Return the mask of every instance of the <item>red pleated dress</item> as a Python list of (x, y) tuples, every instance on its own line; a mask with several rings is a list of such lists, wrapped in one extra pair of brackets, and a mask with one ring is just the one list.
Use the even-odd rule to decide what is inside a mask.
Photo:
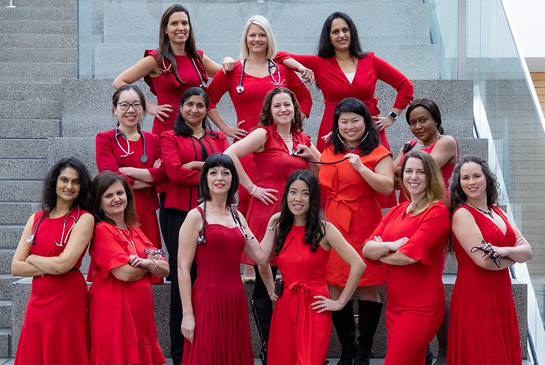
[[(15, 361), (16, 365), (59, 365), (88, 364), (89, 331), (87, 309), (87, 286), (84, 278), (79, 269), (83, 255), (76, 263), (73, 270), (61, 275), (49, 275), (34, 277), (32, 283), (32, 289), (25, 313), (25, 318), (18, 345)], [(60, 243), (66, 216), (53, 219), (47, 217), (42, 220), (35, 235), (36, 243), (30, 245), (30, 254), (48, 257), (58, 256), (64, 251), (65, 247), (56, 245), (54, 241)], [(35, 213), (34, 220), (34, 225), (36, 225), (43, 211)], [(65, 230), (67, 234), (73, 222), (72, 217), (67, 222)], [(74, 211), (71, 216), (76, 217), (78, 211)]]
[(312, 252), (309, 245), (302, 243), (306, 226), (293, 226), (287, 236), (283, 247), (278, 257), (278, 266), (282, 273), (284, 284), (283, 295), (279, 296), (274, 308), (270, 331), (267, 364), (272, 365), (324, 365), (329, 345), (332, 323), (331, 312), (327, 311), (322, 313), (312, 309), (311, 304), (317, 300), (314, 296), (323, 296), (329, 298), (329, 294), (325, 278), (325, 268), (328, 261), (330, 252), (325, 250), (319, 245), (316, 252)]

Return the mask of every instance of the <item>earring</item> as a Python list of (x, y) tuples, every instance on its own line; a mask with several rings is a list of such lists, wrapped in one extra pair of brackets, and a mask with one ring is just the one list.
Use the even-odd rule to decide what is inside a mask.
[(100, 206), (99, 205), (98, 211), (101, 213), (103, 213), (103, 208)]

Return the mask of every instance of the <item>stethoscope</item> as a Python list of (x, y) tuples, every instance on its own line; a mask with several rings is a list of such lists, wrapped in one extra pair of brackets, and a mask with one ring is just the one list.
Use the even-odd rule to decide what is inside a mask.
[[(114, 135), (115, 140), (120, 149), (124, 152), (124, 155), (120, 155), (121, 159), (122, 158), (126, 157), (134, 153), (134, 151), (130, 152), (130, 143), (125, 133), (122, 131), (117, 127), (116, 127)], [(143, 164), (147, 163), (149, 159), (146, 153), (146, 145), (144, 136), (142, 132), (138, 127), (137, 129), (139, 134), (140, 134), (143, 146), (143, 152), (141, 156), (140, 155), (140, 160)], [(124, 149), (119, 142), (118, 137), (119, 135), (123, 136), (127, 143), (127, 150)]]
[[(268, 60), (268, 69), (270, 76), (273, 81), (270, 83), (275, 86), (279, 86), (283, 84), (285, 80), (286, 79), (282, 80), (279, 67), (278, 66), (273, 60), (269, 59)], [(236, 91), (240, 94), (244, 92), (244, 88), (242, 84), (244, 82), (243, 81), (246, 59), (243, 62), (242, 69), (240, 77), (239, 85), (236, 87)], [(278, 78), (276, 80), (274, 74), (278, 74)], [(276, 71), (270, 71), (274, 69)]]
[[(78, 221), (81, 214), (81, 210), (79, 206), (76, 206), (71, 209), (65, 217), (63, 225), (63, 228), (60, 242), (54, 241), (55, 245), (61, 247), (65, 245), (69, 237), (71, 232)], [(38, 229), (43, 219), (49, 216), (49, 210), (46, 210), (41, 216), (38, 221), (34, 227), (31, 235), (27, 239), (27, 243), (31, 243), (33, 246), (36, 242), (35, 237)], [(68, 223), (71, 219), (73, 220), (72, 224), (69, 229), (66, 234), (66, 227)], [(77, 215), (73, 217), (72, 213), (77, 209)]]
[[(242, 223), (238, 214), (234, 211), (230, 205), (229, 204), (229, 209), (237, 227), (240, 232), (246, 239), (247, 240), (251, 240), (255, 238), (256, 237), (248, 237), (248, 236), (244, 230), (243, 227)], [(200, 244), (206, 244), (207, 240), (205, 236), (206, 211), (206, 201), (205, 199), (203, 206), (203, 208), (202, 229), (198, 238), (197, 239), (197, 243)]]

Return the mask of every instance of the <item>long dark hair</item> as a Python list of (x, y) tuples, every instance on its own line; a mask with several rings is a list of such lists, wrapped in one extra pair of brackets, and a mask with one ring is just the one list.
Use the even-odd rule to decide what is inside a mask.
[[(209, 99), (207, 94), (202, 88), (198, 87), (191, 87), (185, 90), (180, 101), (179, 108), (174, 124), (175, 135), (179, 135), (185, 137), (192, 136), (194, 133), (193, 129), (188, 125), (183, 118), (181, 111), (184, 103), (193, 96), (202, 96), (207, 109), (209, 108)], [(204, 132), (212, 134), (213, 138), (218, 138), (212, 131), (210, 123), (206, 114), (202, 122), (202, 128), (206, 131)]]
[(203, 62), (197, 50), (195, 38), (188, 10), (180, 4), (175, 4), (171, 6), (163, 13), (160, 24), (158, 53), (159, 57), (159, 66), (162, 67), (162, 62), (165, 60), (169, 62), (172, 66), (171, 70), (173, 73), (177, 81), (181, 83), (186, 83), (186, 81), (181, 79), (178, 73), (177, 68), (176, 60), (170, 46), (170, 41), (167, 34), (168, 24), (171, 15), (177, 12), (182, 12), (187, 15), (189, 24), (190, 30), (187, 40), (185, 43), (185, 50), (189, 56), (202, 66)]
[(420, 99), (415, 99), (409, 106), (406, 111), (406, 121), (410, 126), (410, 115), (415, 108), (421, 107), (427, 110), (435, 123), (436, 126), (439, 133), (442, 135), (444, 134), (444, 130), (442, 126), (442, 121), (441, 114), (439, 108), (435, 102), (430, 99), (424, 98)]
[(199, 179), (199, 203), (212, 200), (207, 180), (208, 171), (212, 168), (220, 166), (229, 169), (232, 177), (231, 185), (228, 191), (227, 204), (231, 205), (236, 203), (235, 193), (237, 192), (239, 185), (239, 178), (233, 161), (228, 155), (221, 153), (214, 153), (207, 158), (203, 166)]
[(326, 19), (323, 25), (319, 41), (318, 56), (324, 58), (335, 57), (335, 50), (331, 42), (330, 34), (332, 22), (336, 19), (340, 18), (346, 21), (350, 30), (350, 44), (349, 51), (351, 55), (358, 58), (362, 58), (368, 55), (368, 52), (363, 52), (360, 43), (357, 29), (355, 24), (347, 14), (342, 12), (334, 12)]
[(451, 176), (450, 189), (450, 213), (453, 214), (458, 207), (466, 203), (467, 199), (467, 196), (462, 189), (460, 181), (461, 176), (460, 172), (461, 168), (464, 164), (472, 162), (480, 165), (486, 180), (487, 186), (486, 185), (487, 202), (487, 206), (497, 205), (499, 185), (495, 176), (490, 169), (487, 163), (482, 158), (475, 156), (463, 156), (456, 165)]
[(360, 150), (358, 153), (361, 157), (367, 155), (380, 145), (380, 139), (378, 131), (369, 111), (366, 105), (361, 101), (359, 99), (350, 97), (344, 99), (336, 106), (334, 111), (332, 132), (329, 139), (329, 143), (333, 145), (335, 155), (336, 154), (349, 152), (343, 143), (342, 137), (339, 132), (339, 118), (342, 113), (354, 113), (360, 115), (364, 120), (366, 130), (364, 134), (365, 141), (359, 146)]
[(294, 118), (291, 124), (291, 129), (297, 131), (302, 131), (303, 123), (301, 116), (300, 110), (300, 106), (296, 97), (294, 93), (290, 89), (283, 87), (276, 87), (268, 92), (263, 102), (261, 112), (259, 116), (259, 125), (266, 126), (272, 125), (274, 122), (273, 116), (271, 110), (273, 96), (284, 93), (289, 95), (292, 101), (294, 108)]
[(58, 177), (64, 169), (69, 167), (74, 169), (77, 172), (80, 190), (78, 195), (70, 208), (78, 206), (82, 209), (89, 211), (91, 210), (91, 176), (85, 164), (76, 158), (72, 157), (60, 159), (55, 165), (54, 164), (45, 176), (42, 191), (41, 206), (42, 210), (51, 210), (56, 207), (57, 199), (56, 189)]
[(321, 207), (319, 184), (317, 178), (308, 170), (299, 170), (292, 173), (287, 179), (281, 204), (278, 234), (276, 238), (276, 248), (275, 255), (278, 255), (282, 249), (287, 236), (293, 225), (294, 221), (293, 213), (289, 209), (287, 205), (287, 198), (291, 184), (295, 181), (300, 180), (306, 183), (309, 189), (309, 209), (307, 213), (306, 220), (305, 232), (303, 240), (305, 244), (310, 245), (311, 252), (316, 252), (318, 248), (319, 243), (325, 235), (326, 223), (320, 212), (320, 205)]
[(100, 221), (116, 225), (114, 221), (106, 215), (101, 207), (101, 199), (103, 194), (114, 184), (120, 182), (124, 189), (127, 197), (127, 205), (124, 212), (124, 220), (127, 225), (135, 227), (139, 225), (136, 210), (134, 195), (129, 183), (122, 175), (115, 173), (109, 170), (105, 170), (96, 175), (93, 181), (93, 202), (92, 211), (97, 222)]

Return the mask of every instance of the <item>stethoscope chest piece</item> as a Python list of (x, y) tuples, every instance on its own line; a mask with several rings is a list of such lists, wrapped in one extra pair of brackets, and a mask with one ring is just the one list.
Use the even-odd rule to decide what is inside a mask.
[(144, 164), (146, 164), (147, 163), (149, 159), (147, 155), (144, 152), (140, 157), (140, 161)]
[(240, 94), (244, 92), (244, 87), (242, 85), (238, 85), (236, 88), (236, 91)]
[(27, 239), (27, 243), (33, 243), (34, 239), (35, 235), (34, 237), (34, 234), (31, 234)]

